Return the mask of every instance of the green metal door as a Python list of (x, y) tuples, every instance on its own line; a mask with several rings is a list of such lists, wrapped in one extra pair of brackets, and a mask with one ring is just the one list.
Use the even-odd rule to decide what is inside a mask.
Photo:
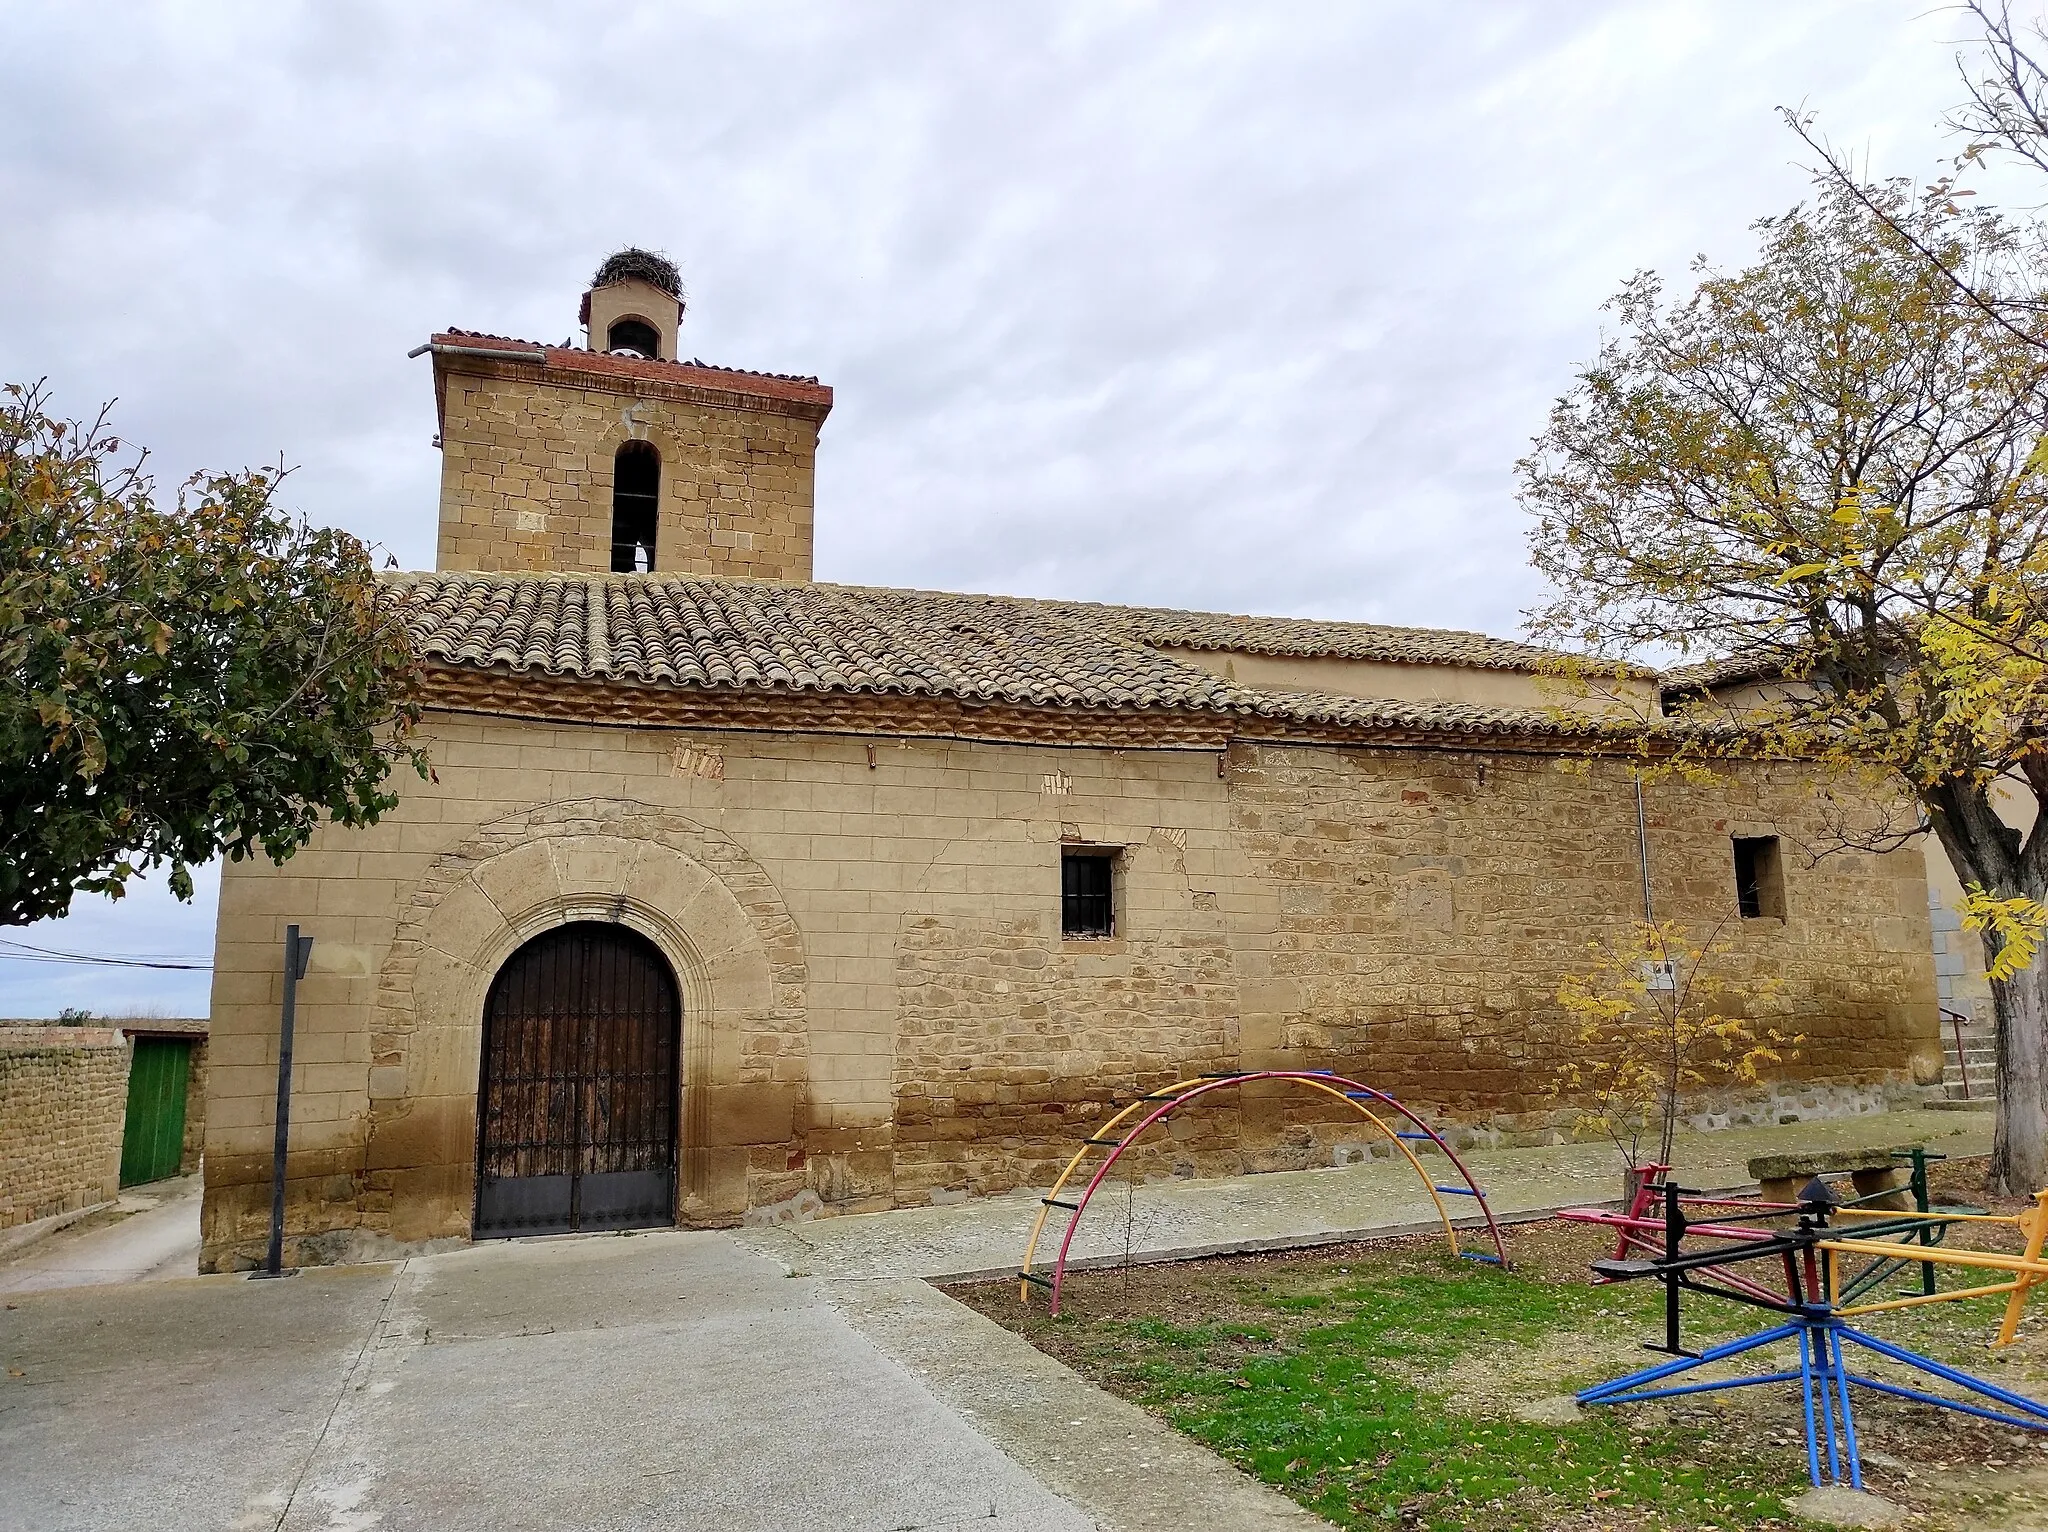
[(182, 1039), (137, 1037), (133, 1046), (119, 1183), (125, 1187), (176, 1175), (181, 1161), (191, 1043)]

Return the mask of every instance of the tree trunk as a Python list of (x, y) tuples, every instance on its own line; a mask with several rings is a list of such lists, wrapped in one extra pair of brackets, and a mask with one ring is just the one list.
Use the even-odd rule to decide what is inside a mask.
[(2010, 979), (1992, 984), (1996, 1017), (1997, 1105), (1991, 1171), (1992, 1190), (2005, 1195), (2027, 1196), (2048, 1186), (2048, 953)]
[[(2048, 950), (2009, 980), (1992, 982), (1996, 1031), (1996, 1115), (1990, 1182), (1996, 1193), (2023, 1196), (2048, 1187), (2048, 1046)], [(2048, 798), (2030, 776), (2038, 805), (2034, 824), (2026, 836), (2002, 819), (1984, 783), (1957, 781), (1946, 784), (1924, 800), (1934, 829), (1960, 881), (1981, 886), (1999, 899), (2023, 895), (2037, 903), (2048, 902)], [(1999, 942), (1988, 929), (1981, 934), (1986, 969), (1992, 966)]]

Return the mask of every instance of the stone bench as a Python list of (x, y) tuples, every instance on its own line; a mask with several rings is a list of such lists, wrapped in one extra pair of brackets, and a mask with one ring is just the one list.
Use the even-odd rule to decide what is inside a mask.
[(1803, 1187), (1816, 1175), (1849, 1173), (1856, 1199), (1894, 1194), (1865, 1206), (1911, 1211), (1913, 1205), (1906, 1189), (1910, 1184), (1910, 1164), (1894, 1158), (1894, 1150), (1880, 1148), (1856, 1150), (1831, 1150), (1758, 1156), (1747, 1161), (1748, 1172), (1760, 1185), (1764, 1201), (1796, 1204)]

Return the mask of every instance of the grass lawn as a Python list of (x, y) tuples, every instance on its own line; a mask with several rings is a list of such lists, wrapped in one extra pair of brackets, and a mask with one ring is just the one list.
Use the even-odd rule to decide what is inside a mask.
[[(1591, 1287), (1586, 1267), (1612, 1243), (1596, 1229), (1549, 1221), (1511, 1230), (1511, 1271), (1450, 1258), (1439, 1237), (1071, 1274), (1061, 1319), (1018, 1302), (1014, 1282), (960, 1286), (949, 1291), (1105, 1388), (1133, 1400), (1338, 1526), (1365, 1528), (1745, 1528), (1795, 1525), (1784, 1503), (1807, 1488), (1796, 1386), (1749, 1389), (1651, 1405), (1578, 1411), (1567, 1398), (1575, 1389), (1657, 1361), (1639, 1345), (1661, 1334), (1661, 1291), (1651, 1284)], [(2048, 1527), (2048, 1439), (1859, 1390), (1856, 1401), (1868, 1487), (1913, 1511), (1916, 1527)], [(2048, 1292), (2018, 1344), (2001, 1355), (1985, 1351), (2001, 1305), (1994, 1299), (1870, 1317), (1872, 1333), (2048, 1399)], [(1688, 1297), (1687, 1344), (1729, 1338), (1773, 1322), (1760, 1311)], [(1984, 1203), (1981, 1161), (1944, 1166), (1936, 1198)], [(1874, 1356), (1851, 1366), (1884, 1375)]]

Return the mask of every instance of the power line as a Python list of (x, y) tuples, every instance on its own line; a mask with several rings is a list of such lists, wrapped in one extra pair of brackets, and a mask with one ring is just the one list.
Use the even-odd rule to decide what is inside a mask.
[(126, 955), (77, 953), (48, 948), (0, 937), (0, 961), (28, 962), (184, 971), (205, 971), (214, 967), (210, 961), (197, 959), (185, 954)]

